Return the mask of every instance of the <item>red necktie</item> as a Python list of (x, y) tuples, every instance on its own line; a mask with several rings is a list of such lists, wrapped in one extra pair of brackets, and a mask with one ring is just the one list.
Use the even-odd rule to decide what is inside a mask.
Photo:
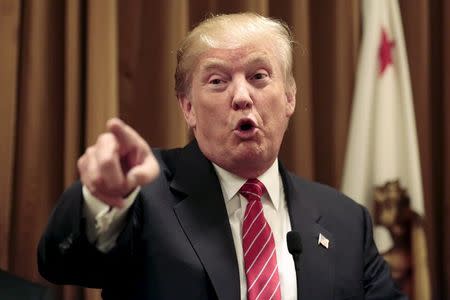
[(275, 244), (273, 234), (269, 225), (264, 216), (261, 200), (261, 196), (267, 191), (263, 183), (256, 179), (249, 179), (241, 188), (239, 192), (249, 201), (245, 211), (242, 230), (242, 237), (245, 269), (247, 282), (247, 296), (248, 300), (258, 300), (281, 299), (280, 283), (278, 271)]

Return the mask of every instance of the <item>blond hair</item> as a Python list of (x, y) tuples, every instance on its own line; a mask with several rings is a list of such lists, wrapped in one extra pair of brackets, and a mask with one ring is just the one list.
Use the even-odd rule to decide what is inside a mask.
[(189, 93), (192, 73), (200, 55), (209, 49), (214, 48), (232, 48), (244, 45), (258, 38), (267, 37), (264, 41), (272, 43), (274, 47), (274, 52), (279, 59), (283, 71), (285, 76), (285, 82), (288, 88), (295, 88), (295, 84), (292, 71), (293, 57), (293, 41), (291, 32), (288, 26), (282, 21), (273, 19), (259, 15), (255, 13), (239, 13), (213, 16), (203, 21), (192, 30), (183, 41), (177, 52), (177, 65), (175, 73), (175, 89), (177, 96), (185, 95)]

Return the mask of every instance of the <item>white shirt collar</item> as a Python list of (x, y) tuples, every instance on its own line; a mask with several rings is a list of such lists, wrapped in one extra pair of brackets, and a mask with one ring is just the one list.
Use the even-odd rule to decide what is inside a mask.
[[(269, 199), (273, 204), (276, 210), (278, 210), (280, 199), (280, 184), (278, 164), (278, 159), (275, 160), (272, 166), (256, 179), (260, 180), (264, 185), (268, 193)], [(236, 194), (242, 186), (247, 180), (236, 175), (228, 171), (213, 163), (215, 169), (219, 179), (221, 185), (223, 189), (223, 193), (225, 202), (230, 201)]]

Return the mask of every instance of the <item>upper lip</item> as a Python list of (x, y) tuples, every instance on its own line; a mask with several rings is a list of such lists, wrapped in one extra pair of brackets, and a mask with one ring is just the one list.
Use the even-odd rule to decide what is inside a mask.
[(236, 127), (235, 126), (235, 130), (240, 130), (241, 128), (241, 126), (248, 124), (252, 126), (253, 127), (257, 127), (257, 125), (255, 121), (252, 119), (247, 117), (239, 120)]

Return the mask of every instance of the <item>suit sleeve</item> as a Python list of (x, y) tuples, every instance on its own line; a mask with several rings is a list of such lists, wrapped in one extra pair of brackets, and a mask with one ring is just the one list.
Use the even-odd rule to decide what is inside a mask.
[(88, 241), (86, 233), (86, 221), (83, 216), (83, 199), (81, 182), (77, 182), (64, 192), (52, 214), (46, 229), (39, 243), (38, 250), (38, 269), (42, 276), (51, 282), (58, 284), (73, 284), (96, 288), (102, 288), (106, 282), (115, 282), (114, 278), (118, 278), (129, 272), (130, 260), (133, 254), (132, 248), (134, 227), (131, 221), (135, 204), (130, 208), (124, 228), (118, 238), (116, 246), (107, 253), (103, 253)]
[(407, 300), (408, 299), (397, 287), (391, 277), (390, 269), (384, 258), (380, 255), (374, 242), (372, 222), (369, 214), (366, 208), (363, 207), (365, 240), (364, 238), (364, 275), (363, 282), (366, 300), (377, 299)]

